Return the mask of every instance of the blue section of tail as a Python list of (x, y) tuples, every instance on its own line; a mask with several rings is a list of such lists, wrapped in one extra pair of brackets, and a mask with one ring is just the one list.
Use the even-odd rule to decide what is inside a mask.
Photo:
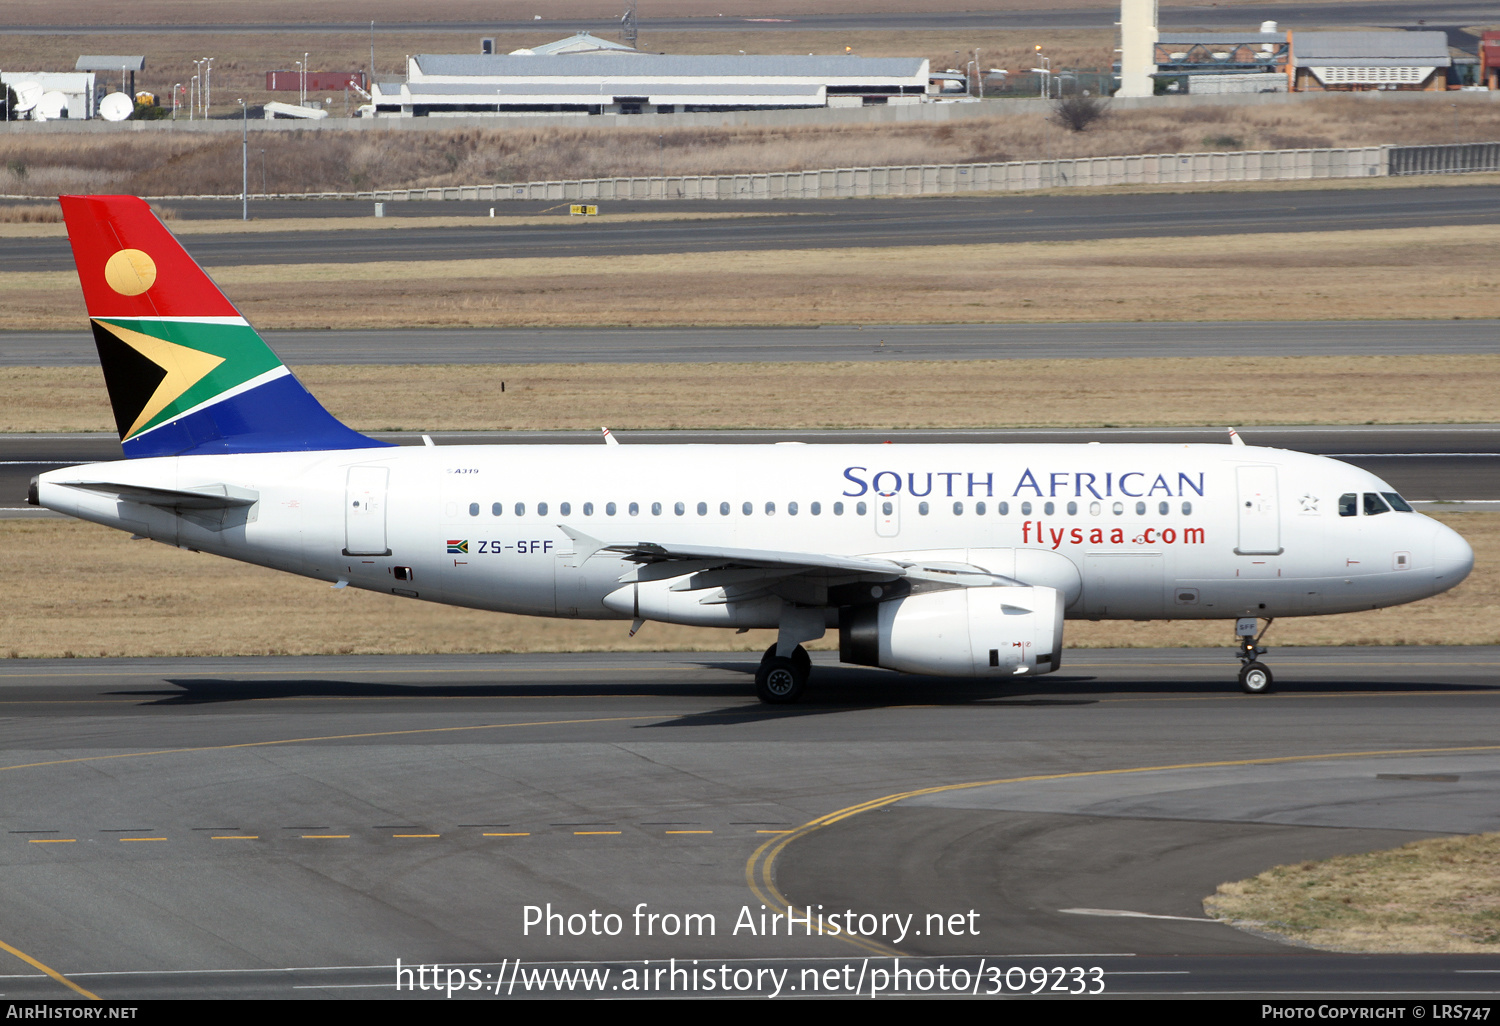
[(378, 448), (393, 445), (358, 433), (336, 420), (290, 373), (149, 430), (121, 443), (126, 458), (239, 453), (255, 453)]

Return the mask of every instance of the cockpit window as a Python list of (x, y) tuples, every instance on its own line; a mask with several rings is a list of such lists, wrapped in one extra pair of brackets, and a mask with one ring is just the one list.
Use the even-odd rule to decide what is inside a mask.
[(1353, 517), (1358, 515), (1358, 497), (1357, 493), (1345, 493), (1340, 496), (1338, 503), (1338, 508), (1339, 516), (1344, 517)]
[(1413, 507), (1397, 493), (1390, 492), (1388, 493), (1381, 493), (1394, 510), (1404, 512), (1414, 512)]
[(1390, 508), (1378, 493), (1363, 493), (1363, 511), (1365, 516), (1371, 516), (1389, 512)]

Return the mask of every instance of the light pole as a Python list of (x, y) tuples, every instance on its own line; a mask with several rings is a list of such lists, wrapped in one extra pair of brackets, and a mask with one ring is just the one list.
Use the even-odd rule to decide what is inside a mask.
[(265, 157), (265, 150), (261, 147), (260, 152), (262, 167), (263, 188), (262, 195), (263, 199), (268, 199), (268, 194), (266, 170)]
[(237, 99), (242, 109), (242, 220), (248, 221), (248, 107), (243, 99)]
[(206, 68), (203, 97), (204, 101), (204, 117), (206, 121), (210, 117), (211, 93), (211, 77), (212, 63), (215, 58), (209, 57), (204, 59), (206, 62)]
[(172, 90), (173, 107), (172, 114), (172, 120), (176, 121), (178, 110), (179, 95), (182, 85), (179, 81), (173, 85)]
[(191, 81), (190, 96), (190, 120), (195, 119), (201, 100), (201, 79), (203, 59), (193, 60), (195, 67), (195, 73)]
[(1041, 88), (1039, 92), (1039, 98), (1050, 99), (1051, 95), (1051, 84), (1050, 59), (1042, 54), (1042, 46), (1039, 44), (1034, 47), (1038, 62), (1041, 66), (1031, 70), (1041, 75)]
[(307, 59), (309, 54), (305, 51), (302, 66), (301, 99), (301, 106), (306, 106), (307, 94), (307, 78), (308, 64)]

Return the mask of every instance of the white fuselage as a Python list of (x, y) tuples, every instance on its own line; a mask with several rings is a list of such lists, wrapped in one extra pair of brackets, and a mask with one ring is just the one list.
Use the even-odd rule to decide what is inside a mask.
[[(1354, 611), (1414, 601), (1454, 587), (1472, 568), (1472, 550), (1454, 531), (1413, 511), (1366, 512), (1362, 496), (1395, 491), (1368, 472), (1330, 459), (1274, 449), (1227, 445), (783, 445), (455, 446), (144, 459), (63, 469), (40, 476), (39, 503), (54, 510), (170, 543), (336, 583), (444, 603), (540, 616), (653, 619), (729, 627), (776, 627), (784, 603), (827, 604), (827, 591), (726, 601), (723, 590), (676, 592), (658, 582), (621, 594), (638, 566), (577, 539), (845, 555), (891, 555), (965, 566), (1061, 592), (1068, 618), (1113, 619), (1274, 617)], [(68, 484), (100, 482), (187, 491), (229, 488), (254, 497), (254, 505), (208, 512), (163, 508)], [(1340, 498), (1353, 494), (1358, 511), (1340, 516)]]

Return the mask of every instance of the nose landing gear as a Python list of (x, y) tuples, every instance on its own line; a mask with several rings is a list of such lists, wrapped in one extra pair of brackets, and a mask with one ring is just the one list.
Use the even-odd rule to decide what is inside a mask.
[(1266, 694), (1273, 690), (1274, 678), (1269, 668), (1257, 658), (1269, 650), (1258, 646), (1275, 619), (1268, 618), (1266, 625), (1257, 635), (1258, 620), (1252, 616), (1238, 619), (1236, 626), (1236, 654), (1243, 664), (1239, 673), (1239, 684), (1246, 694)]

